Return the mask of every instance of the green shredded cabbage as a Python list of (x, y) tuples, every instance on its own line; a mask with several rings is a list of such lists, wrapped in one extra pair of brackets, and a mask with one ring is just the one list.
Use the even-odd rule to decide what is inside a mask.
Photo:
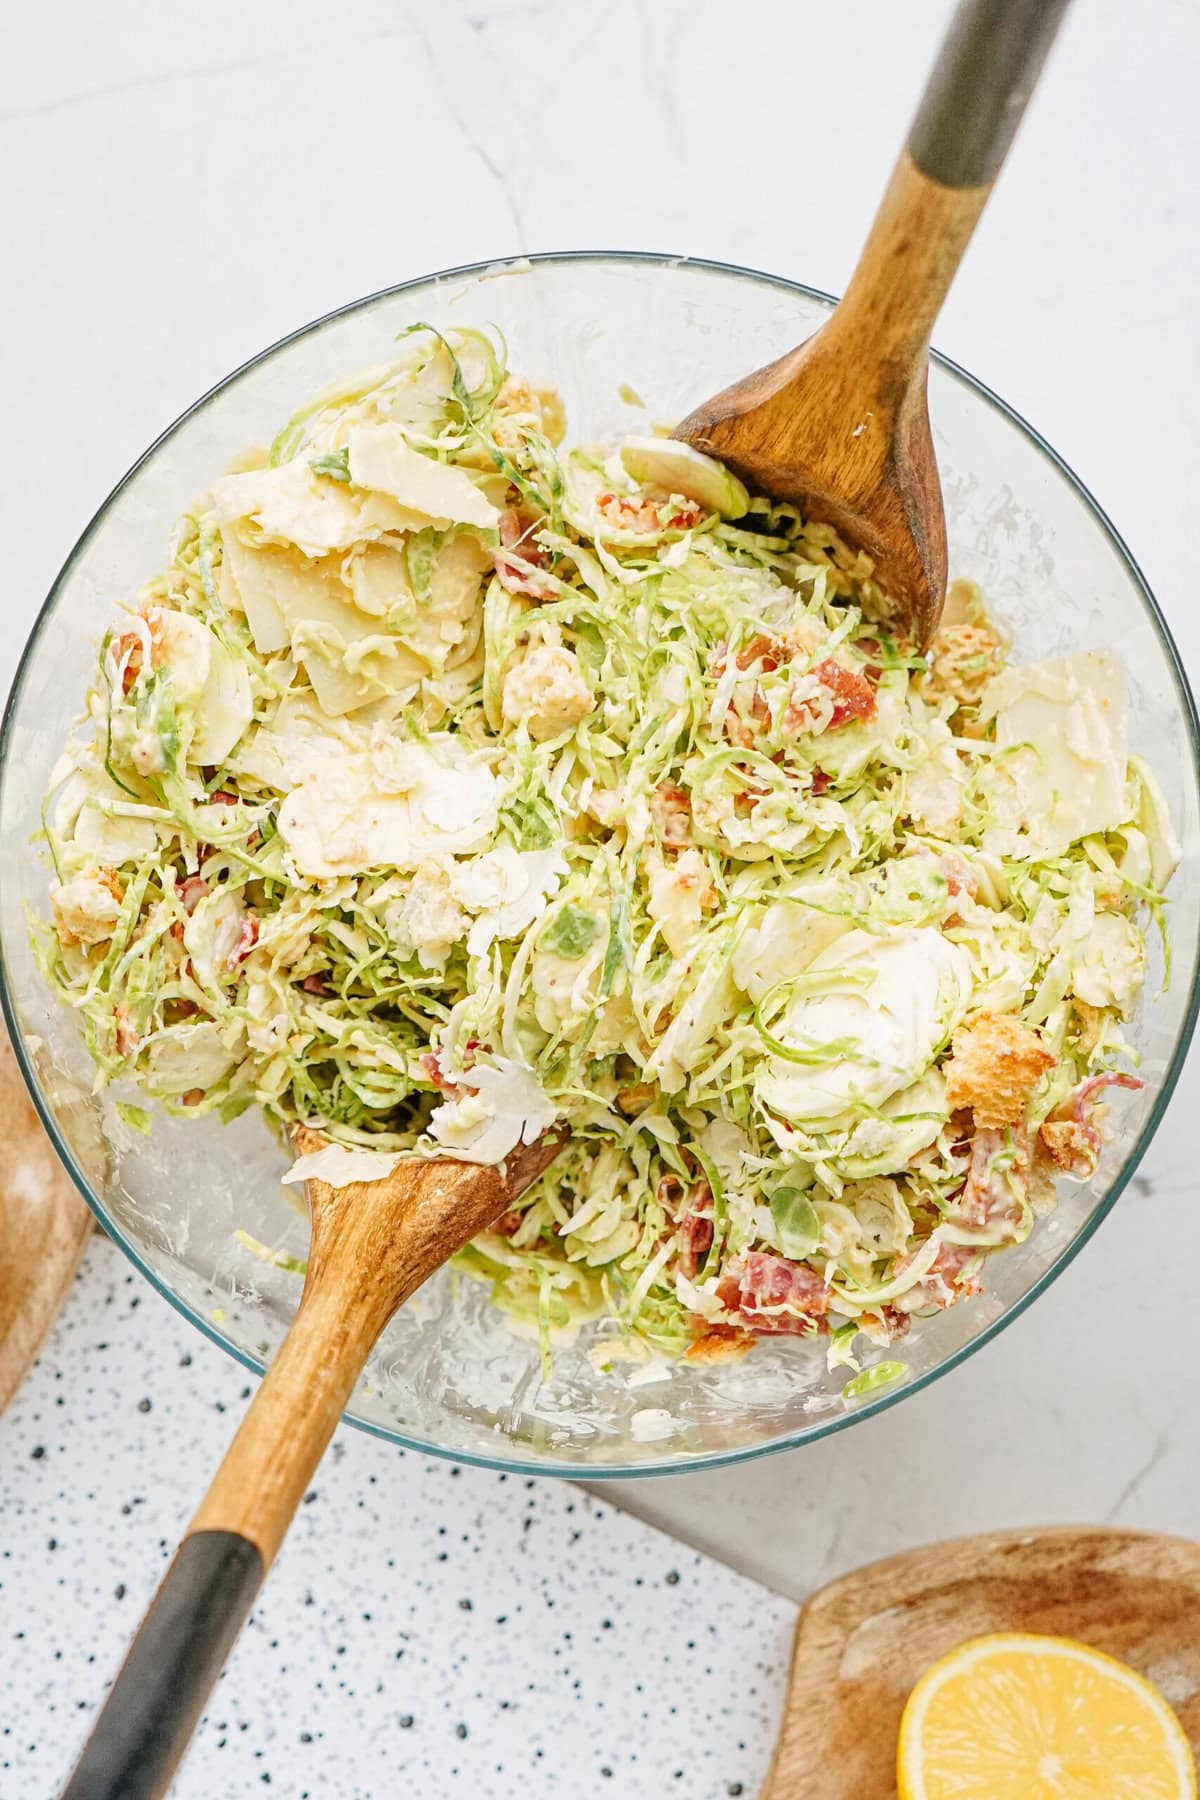
[[(1088, 1177), (1102, 1138), (1103, 1101), (1080, 1085), (1135, 1055), (1125, 1040), (1176, 855), (1170, 819), (1150, 769), (1119, 746), (1108, 813), (1069, 826), (1031, 810), (1047, 747), (1009, 731), (999, 689), (1008, 649), (974, 589), (960, 583), (928, 656), (886, 633), (869, 560), (790, 506), (755, 497), (738, 519), (708, 509), (743, 490), (712, 465), (686, 494), (688, 463), (638, 439), (636, 483), (611, 445), (564, 450), (558, 399), (507, 373), (505, 348), (483, 333), (412, 327), (392, 360), (331, 385), (201, 499), (176, 530), (167, 567), (105, 633), (82, 727), (68, 746), (43, 816), (55, 881), (35, 936), (41, 966), (63, 1003), (76, 1010), (101, 1083), (125, 1077), (171, 1112), (228, 1119), (255, 1105), (280, 1127), (300, 1120), (342, 1147), (494, 1161), (564, 1119), (570, 1144), (514, 1208), (458, 1258), (549, 1357), (555, 1336), (603, 1316), (667, 1354), (759, 1333), (827, 1334), (831, 1367), (976, 1290), (985, 1259), (1033, 1230), (1059, 1176)], [(998, 1134), (983, 1097), (960, 1100), (978, 1022), (997, 1021), (1037, 1053)], [(846, 1384), (851, 1399), (901, 1377), (904, 1365), (880, 1362)], [(305, 1268), (239, 1232), (243, 1245), (281, 1268)], [(120, 1117), (142, 1131), (150, 1115), (122, 1101)]]

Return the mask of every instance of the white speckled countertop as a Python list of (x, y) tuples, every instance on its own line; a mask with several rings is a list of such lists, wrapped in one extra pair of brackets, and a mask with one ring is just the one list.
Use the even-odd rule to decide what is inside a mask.
[[(948, 0), (743, 0), (734, 13), (720, 0), (350, 0), (212, 0), (203, 8), (114, 0), (107, 8), (26, 7), (13, 19), (0, 72), (0, 151), (11, 174), (4, 219), (9, 278), (0, 293), (0, 539), (5, 547), (0, 689), (58, 565), (98, 501), (164, 424), (237, 363), (297, 324), (358, 295), (427, 270), (524, 249), (620, 246), (692, 251), (842, 288), (949, 8)], [(431, 1464), (344, 1429), (224, 1680), (177, 1791), (182, 1795), (458, 1793), (714, 1799), (756, 1789), (772, 1735), (793, 1608), (572, 1489)], [(1034, 1309), (969, 1364), (880, 1418), (798, 1454), (711, 1474), (605, 1487), (614, 1498), (790, 1596), (864, 1560), (920, 1541), (999, 1525), (1107, 1518), (1194, 1534), (1200, 1443), (1191, 1260), (1178, 1254), (1192, 1200), (1200, 1066), (1194, 1057), (1163, 1129), (1118, 1213)], [(1126, 0), (1079, 4), (938, 328), (937, 342), (1034, 420), (1118, 519), (1193, 667), (1200, 667), (1195, 561), (1187, 537), (1199, 468), (1200, 243), (1195, 224), (1197, 0), (1146, 0), (1132, 29)], [(44, 1361), (0, 1430), (0, 1795), (48, 1796), (227, 1435), (247, 1379), (97, 1243)]]
[[(173, 1792), (182, 1800), (243, 1800), (269, 1787), (293, 1800), (386, 1800), (400, 1792), (509, 1800), (521, 1794), (629, 1800), (755, 1794), (771, 1752), (796, 1608), (574, 1486), (494, 1473), (406, 1453), (357, 1431), (341, 1428), (212, 1700)], [(106, 1240), (96, 1238), (41, 1361), (0, 1424), (0, 1790), (6, 1800), (42, 1800), (54, 1793), (250, 1391), (245, 1372), (173, 1313)]]

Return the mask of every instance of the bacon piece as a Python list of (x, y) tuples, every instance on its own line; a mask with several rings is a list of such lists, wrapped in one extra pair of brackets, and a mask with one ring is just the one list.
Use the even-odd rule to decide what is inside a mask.
[(138, 634), (130, 632), (120, 634), (114, 643), (114, 656), (117, 666), (123, 664), (121, 680), (123, 694), (128, 695), (141, 672), (143, 657), (143, 646)]
[(939, 871), (945, 878), (949, 895), (956, 896), (965, 893), (970, 899), (974, 899), (978, 892), (978, 880), (965, 858), (954, 852), (948, 852), (938, 859)]
[(786, 736), (802, 732), (816, 734), (835, 729), (852, 721), (872, 717), (877, 709), (875, 695), (869, 681), (860, 673), (845, 667), (831, 657), (819, 663), (805, 675), (793, 682), (781, 725)]
[[(905, 1293), (899, 1296), (887, 1310), (898, 1315), (905, 1315), (931, 1307), (944, 1310), (964, 1298), (976, 1296), (983, 1291), (981, 1282), (975, 1274), (964, 1279), (962, 1273), (966, 1266), (981, 1254), (975, 1246), (942, 1243), (931, 1266), (923, 1278)], [(912, 1262), (917, 1252), (911, 1252), (897, 1262), (895, 1274), (900, 1275)]]
[(756, 664), (760, 666), (763, 672), (774, 672), (794, 654), (795, 646), (780, 637), (758, 634), (740, 649), (736, 657), (736, 664), (739, 670), (746, 671)]
[(248, 912), (241, 919), (238, 937), (224, 960), (224, 967), (231, 972), (250, 954), (258, 940), (259, 932), (259, 920), (255, 914)]
[(176, 884), (177, 895), (186, 913), (190, 917), (201, 899), (211, 891), (208, 883), (201, 875), (193, 875)]
[(751, 1333), (740, 1328), (696, 1318), (698, 1333), (684, 1355), (686, 1360), (709, 1363), (728, 1361), (743, 1356), (752, 1346), (754, 1339)]
[[(544, 522), (541, 516), (524, 507), (506, 507), (501, 514), (499, 524), (501, 547), (494, 555), (494, 570), (501, 584), (508, 592), (540, 600), (548, 598), (554, 590), (551, 584), (539, 578), (537, 571), (545, 566), (546, 554), (544, 548), (532, 540), (532, 532)], [(513, 556), (505, 555), (506, 551), (514, 552)]]
[(878, 683), (885, 669), (883, 646), (877, 637), (863, 636), (853, 640), (853, 647), (864, 659), (865, 666), (863, 671), (866, 677), (873, 685)]
[(597, 510), (610, 525), (635, 534), (650, 535), (669, 529), (688, 530), (695, 526), (704, 515), (702, 508), (691, 502), (653, 499), (645, 495), (619, 495), (609, 492), (597, 496)]
[(926, 1306), (933, 1306), (944, 1310), (962, 1299), (977, 1296), (983, 1291), (978, 1275), (963, 1276), (963, 1269), (980, 1255), (979, 1249), (970, 1245), (942, 1244), (933, 1263), (923, 1279), (908, 1294), (900, 1296), (896, 1303), (897, 1309), (910, 1312)]
[(206, 805), (236, 805), (240, 802), (237, 794), (225, 789), (218, 789), (207, 796)]
[(116, 1046), (118, 1054), (124, 1058), (128, 1058), (136, 1048), (139, 1041), (139, 1037), (128, 1008), (122, 1004), (117, 1004), (114, 1008), (114, 1016), (116, 1027)]
[[(773, 672), (794, 655), (798, 647), (796, 643), (786, 638), (759, 633), (752, 638), (737, 652), (735, 660), (737, 668), (744, 673), (757, 663), (763, 672)], [(708, 668), (710, 674), (718, 678), (726, 671), (728, 658), (728, 642), (720, 639), (713, 647), (709, 655)]]
[(315, 972), (304, 978), (299, 985), (304, 992), (320, 997), (329, 997), (334, 991), (332, 987), (325, 976)]
[(457, 1083), (443, 1070), (440, 1051), (431, 1051), (422, 1054), (417, 1060), (431, 1082), (442, 1092), (448, 1094), (457, 1093)]
[(815, 767), (811, 773), (810, 793), (815, 797), (820, 797), (828, 791), (832, 784), (832, 778), (822, 769)]
[(713, 1209), (713, 1196), (707, 1181), (701, 1180), (693, 1184), (688, 1193), (687, 1208), (678, 1226), (680, 1267), (683, 1274), (690, 1280), (694, 1278), (712, 1246), (714, 1238)]
[(1029, 1189), (1030, 1143), (1028, 1129), (1023, 1123), (1007, 1128), (977, 1128), (972, 1143), (966, 1184), (952, 1207), (953, 1216), (972, 1229), (1000, 1226), (1007, 1232), (1015, 1232), (1023, 1217)]
[(967, 860), (957, 851), (936, 852), (924, 844), (917, 847), (917, 854), (935, 863), (938, 873), (945, 879), (949, 896), (953, 898), (965, 893), (970, 900), (976, 898), (978, 891), (978, 879)]
[(1100, 1128), (1089, 1118), (1089, 1108), (1096, 1094), (1111, 1085), (1137, 1091), (1145, 1085), (1140, 1078), (1116, 1072), (1105, 1072), (1081, 1082), (1041, 1125), (1039, 1132), (1039, 1144), (1051, 1162), (1065, 1173), (1081, 1180), (1090, 1178), (1098, 1163), (1103, 1143)]
[(650, 801), (651, 818), (663, 845), (668, 848), (682, 849), (691, 843), (691, 805), (689, 792), (676, 784), (664, 782), (657, 786)]
[(812, 1335), (827, 1328), (824, 1321), (829, 1302), (825, 1283), (815, 1271), (770, 1253), (751, 1251), (740, 1257), (718, 1284), (716, 1292), (723, 1305), (747, 1328), (761, 1335)]

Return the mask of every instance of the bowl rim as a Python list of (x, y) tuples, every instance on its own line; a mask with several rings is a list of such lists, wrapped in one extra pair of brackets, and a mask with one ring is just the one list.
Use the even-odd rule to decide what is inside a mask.
[[(520, 1460), (441, 1445), (345, 1411), (342, 1420), (387, 1442), (455, 1463), (522, 1475), (592, 1482), (676, 1474), (734, 1466), (813, 1443), (885, 1411), (958, 1367), (1019, 1318), (1066, 1269), (1112, 1211), (1141, 1162), (1167, 1109), (1184, 1066), (1200, 1010), (1200, 953), (1193, 959), (1190, 988), (1170, 1061), (1139, 1136), (1108, 1189), (1076, 1233), (1020, 1297), (935, 1366), (812, 1424), (745, 1448), (610, 1465), (548, 1460)], [(63, 587), (114, 502), (179, 429), (239, 379), (291, 345), (335, 321), (393, 297), (446, 284), (518, 274), (537, 267), (594, 264), (687, 269), (731, 277), (835, 306), (837, 296), (793, 279), (718, 259), (645, 250), (573, 250), (536, 252), (459, 265), (392, 284), (321, 314), (251, 355), (203, 393), (166, 426), (118, 480), (82, 530), (55, 577), (26, 639), (0, 721), (0, 787), (6, 773), (17, 709), (30, 661)], [(1140, 598), (1166, 656), (1188, 731), (1192, 780), (1200, 794), (1200, 718), (1178, 648), (1143, 572), (1116, 526), (1084, 482), (1034, 426), (974, 374), (935, 349), (930, 358), (1026, 436), (1064, 480), (1105, 535)], [(265, 1361), (233, 1343), (208, 1317), (161, 1279), (109, 1213), (61, 1136), (26, 1045), (4, 963), (0, 958), (0, 1006), (27, 1089), (58, 1156), (99, 1223), (150, 1285), (203, 1335), (259, 1377), (265, 1372)]]

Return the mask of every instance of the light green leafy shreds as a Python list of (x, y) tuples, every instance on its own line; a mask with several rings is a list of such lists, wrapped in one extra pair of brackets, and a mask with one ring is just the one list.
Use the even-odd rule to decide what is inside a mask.
[[(1064, 1133), (1080, 1083), (1114, 1063), (1145, 966), (1140, 918), (1161, 915), (1173, 854), (1169, 822), (1149, 769), (1122, 761), (1111, 816), (1039, 845), (1003, 774), (1025, 748), (1003, 749), (986, 695), (1006, 651), (971, 589), (959, 586), (929, 666), (871, 624), (871, 565), (791, 508), (756, 499), (734, 523), (654, 479), (653, 446), (638, 440), (637, 483), (609, 450), (562, 451), (558, 401), (505, 374), (503, 349), (481, 334), (413, 330), (393, 361), (334, 385), (202, 497), (176, 533), (170, 564), (104, 638), (84, 729), (64, 754), (46, 820), (57, 879), (37, 941), (47, 978), (80, 1016), (101, 1082), (128, 1076), (171, 1111), (305, 1121), (345, 1145), (496, 1160), (557, 1118), (571, 1122), (571, 1145), (513, 1212), (460, 1259), (543, 1339), (607, 1311), (660, 1350), (716, 1349), (745, 1331), (832, 1332), (835, 1360), (853, 1364), (856, 1331), (886, 1343), (917, 1313), (969, 1292), (981, 1256), (1026, 1233), (1054, 1172), (1086, 1173), (1095, 1145)], [(1052, 1063), (1024, 1091), (1003, 1157), (949, 1100), (944, 1072), (956, 1032), (984, 1014), (1033, 1033)], [(737, 494), (708, 470), (696, 491)]]

